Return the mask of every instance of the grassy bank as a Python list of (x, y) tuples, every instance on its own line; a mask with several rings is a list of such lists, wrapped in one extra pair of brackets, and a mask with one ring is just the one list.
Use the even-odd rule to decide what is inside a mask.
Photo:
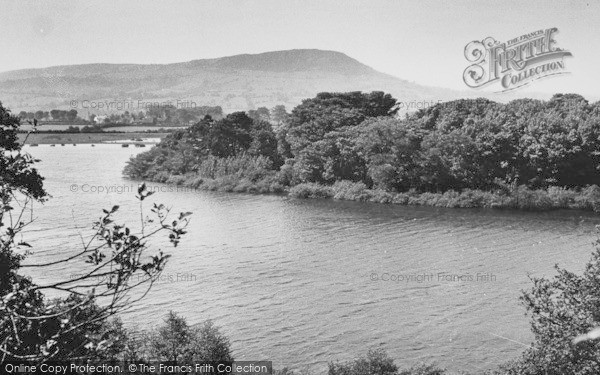
[[(264, 170), (260, 173), (256, 173), (257, 168), (240, 165), (235, 168), (226, 169), (224, 160), (220, 166), (214, 163), (204, 163), (204, 171), (200, 173), (190, 173), (183, 175), (174, 175), (162, 172), (146, 179), (156, 182), (178, 185), (201, 190), (258, 194), (283, 194), (293, 198), (308, 199), (330, 199), (390, 204), (430, 206), (452, 208), (500, 208), (504, 209), (537, 210), (573, 209), (600, 212), (600, 187), (594, 185), (579, 189), (570, 189), (558, 187), (532, 190), (524, 186), (519, 186), (509, 190), (484, 191), (473, 189), (458, 191), (451, 190), (441, 193), (411, 191), (398, 193), (375, 189), (369, 189), (363, 182), (339, 181), (332, 185), (325, 185), (313, 183), (303, 183), (292, 186), (286, 186), (279, 172)], [(209, 164), (213, 170), (207, 174)]]
[[(132, 132), (130, 133), (31, 133), (27, 139), (26, 144), (73, 144), (71, 143), (80, 144), (97, 143), (118, 141), (142, 138), (164, 138), (168, 133), (158, 133)], [(18, 134), (20, 142), (24, 140), (26, 136), (25, 132)]]
[(543, 189), (531, 190), (524, 186), (520, 186), (512, 190), (485, 191), (473, 189), (465, 189), (461, 191), (450, 190), (442, 193), (425, 192), (421, 193), (414, 191), (399, 193), (390, 192), (378, 189), (369, 189), (362, 183), (355, 183), (348, 181), (339, 181), (330, 186), (309, 183), (301, 184), (291, 187), (288, 192), (290, 196), (298, 198), (329, 198), (341, 200), (362, 201), (378, 203), (388, 203), (406, 205), (417, 205), (454, 208), (501, 208), (531, 210), (571, 209), (600, 211), (600, 187), (594, 185), (579, 190), (554, 187)]

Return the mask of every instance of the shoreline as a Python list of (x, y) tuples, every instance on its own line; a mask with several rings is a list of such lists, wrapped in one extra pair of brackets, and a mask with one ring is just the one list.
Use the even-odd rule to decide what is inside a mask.
[(149, 179), (142, 179), (126, 176), (132, 180), (154, 182), (185, 187), (198, 190), (261, 195), (277, 195), (300, 199), (325, 199), (411, 206), (424, 206), (450, 208), (485, 208), (527, 211), (578, 210), (600, 213), (600, 187), (594, 185), (579, 189), (570, 189), (553, 186), (546, 189), (530, 189), (524, 186), (519, 186), (512, 190), (485, 191), (476, 189), (450, 190), (440, 193), (410, 191), (406, 192), (390, 192), (379, 189), (370, 189), (361, 182), (339, 181), (332, 185), (325, 185), (314, 183), (303, 183), (292, 186), (285, 186), (279, 183), (274, 175), (255, 181), (230, 175), (213, 179), (193, 174), (183, 175), (170, 175), (160, 174)]
[[(113, 133), (106, 132), (102, 133), (31, 133), (24, 144), (30, 146), (34, 144), (40, 145), (59, 144), (107, 144), (119, 142), (138, 143), (156, 144), (156, 142), (151, 142), (135, 141), (135, 139), (146, 139), (150, 138), (157, 139), (163, 139), (168, 133), (151, 133), (141, 132), (119, 133)], [(21, 142), (25, 139), (26, 133), (20, 133), (18, 136)]]

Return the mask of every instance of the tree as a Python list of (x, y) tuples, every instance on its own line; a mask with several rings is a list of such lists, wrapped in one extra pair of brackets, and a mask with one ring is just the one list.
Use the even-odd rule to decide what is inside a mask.
[(249, 154), (255, 156), (263, 155), (267, 157), (276, 163), (279, 162), (277, 147), (278, 147), (276, 135), (274, 133), (270, 123), (260, 120), (254, 120), (253, 129), (251, 133), (252, 141), (248, 150)]
[(285, 106), (283, 105), (276, 105), (276, 106), (272, 108), (270, 112), (272, 121), (279, 126), (280, 126), (287, 121), (289, 117), (289, 113), (286, 110)]
[(189, 347), (192, 341), (192, 334), (188, 325), (185, 319), (177, 315), (171, 310), (165, 320), (164, 325), (159, 328), (155, 335), (151, 340), (151, 347), (153, 358), (162, 361), (171, 361), (175, 362), (189, 359)]
[(531, 347), (525, 351), (521, 358), (503, 368), (501, 373), (515, 375), (552, 374), (570, 374), (587, 375), (597, 374), (600, 367), (600, 342), (596, 340), (574, 343), (573, 340), (580, 335), (586, 333), (600, 324), (600, 240), (598, 240), (594, 252), (583, 273), (579, 275), (556, 266), (557, 275), (551, 278), (532, 278), (533, 286), (529, 291), (524, 292), (521, 299), (531, 317), (531, 328), (534, 335), (534, 341)]
[[(375, 118), (367, 120), (354, 131), (356, 160), (360, 154), (363, 160), (362, 165), (366, 164), (367, 173), (363, 180), (369, 185), (389, 191), (405, 191), (411, 188), (421, 188), (421, 180), (423, 176), (421, 166), (421, 135), (405, 122), (389, 117), (387, 118)], [(354, 164), (359, 165), (358, 161)]]
[(228, 362), (233, 361), (229, 339), (223, 335), (210, 319), (204, 322), (204, 323), (193, 329), (193, 339), (191, 345), (192, 360), (196, 362)]
[(382, 350), (369, 350), (366, 356), (346, 363), (329, 363), (328, 375), (398, 375), (398, 368), (390, 357)]
[(229, 340), (221, 334), (218, 328), (209, 320), (205, 322), (197, 327), (190, 327), (185, 319), (172, 311), (169, 311), (163, 325), (148, 335), (149, 339), (149, 352), (144, 355), (146, 360), (153, 360), (179, 362), (227, 362), (234, 361), (231, 353)]
[[(215, 121), (209, 116), (205, 117), (202, 121), (191, 127), (187, 133), (181, 133), (173, 136), (183, 141), (176, 143), (182, 145), (187, 142), (201, 154), (208, 153), (220, 157), (234, 156), (249, 149), (252, 143), (252, 133), (254, 126), (254, 122), (245, 112), (235, 112), (228, 115), (223, 119)], [(169, 139), (167, 139), (167, 144), (175, 144)]]
[(256, 112), (259, 117), (258, 120), (266, 121), (267, 122), (271, 120), (271, 116), (270, 111), (268, 108), (264, 107), (261, 107), (257, 108)]
[(391, 95), (380, 92), (373, 92), (368, 94), (359, 92), (351, 92), (347, 93), (320, 93), (314, 98), (305, 100), (293, 110), (289, 120), (286, 125), (287, 139), (291, 146), (292, 155), (297, 156), (299, 152), (313, 142), (323, 139), (326, 133), (346, 127), (357, 126), (369, 117), (390, 116), (397, 114), (396, 101)]
[(263, 121), (267, 122), (271, 120), (271, 117), (269, 109), (265, 107), (259, 107), (258, 109), (254, 110), (249, 110), (247, 114), (251, 118), (256, 121)]

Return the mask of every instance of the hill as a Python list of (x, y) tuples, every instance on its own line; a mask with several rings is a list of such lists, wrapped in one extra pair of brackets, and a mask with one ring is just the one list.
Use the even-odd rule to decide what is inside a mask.
[[(82, 100), (105, 101), (133, 101), (133, 108), (124, 108), (136, 111), (148, 103), (172, 101), (193, 102), (198, 106), (207, 105), (221, 105), (226, 112), (252, 109), (262, 106), (272, 107), (277, 104), (284, 104), (290, 109), (302, 100), (323, 91), (368, 91), (377, 90), (389, 92), (402, 101), (409, 102), (445, 100), (468, 96), (477, 96), (475, 92), (462, 92), (420, 85), (379, 72), (340, 52), (309, 49), (303, 49), (239, 55), (212, 59), (193, 60), (185, 63), (163, 64), (93, 64), (58, 66), (40, 69), (28, 69), (0, 73), (0, 84), (1, 100), (14, 111), (27, 110), (69, 109), (71, 100), (78, 100), (77, 110), (81, 113), (87, 112), (81, 105)], [(90, 109), (94, 114), (102, 111)]]

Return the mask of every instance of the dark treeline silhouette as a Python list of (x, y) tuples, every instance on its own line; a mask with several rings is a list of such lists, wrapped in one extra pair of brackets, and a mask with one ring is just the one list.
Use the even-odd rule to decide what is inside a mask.
[[(441, 103), (402, 118), (396, 116), (397, 101), (387, 93), (321, 93), (295, 107), (276, 130), (267, 122), (242, 112), (233, 113), (218, 121), (208, 117), (190, 128), (170, 135), (157, 147), (130, 161), (126, 171), (129, 177), (196, 185), (211, 189), (269, 192), (287, 191), (297, 196), (334, 196), (340, 198), (389, 202), (465, 206), (540, 208), (565, 207), (597, 209), (600, 198), (600, 103), (591, 104), (578, 94), (555, 95), (548, 101), (522, 99), (503, 104), (484, 99), (467, 99)], [(238, 169), (242, 166), (255, 168), (251, 171)]]

